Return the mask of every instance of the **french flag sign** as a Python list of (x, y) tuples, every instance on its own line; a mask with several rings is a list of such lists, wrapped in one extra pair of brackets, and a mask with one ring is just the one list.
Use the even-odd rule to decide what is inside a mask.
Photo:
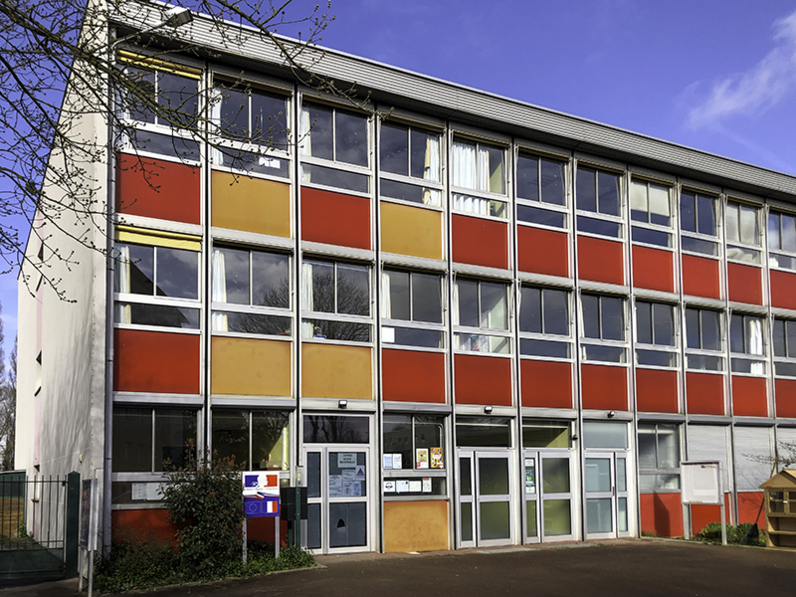
[(279, 474), (275, 472), (242, 472), (244, 507), (244, 513), (247, 518), (264, 517), (278, 517), (280, 513), (279, 494)]

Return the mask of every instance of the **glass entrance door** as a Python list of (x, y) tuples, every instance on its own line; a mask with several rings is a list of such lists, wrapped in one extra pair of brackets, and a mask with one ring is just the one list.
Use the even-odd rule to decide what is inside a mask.
[(625, 452), (589, 452), (584, 463), (586, 514), (586, 539), (612, 538), (629, 535), (628, 491), (627, 474), (627, 460)]
[(514, 523), (512, 503), (512, 489), (511, 460), (510, 455), (504, 452), (492, 452), (458, 451), (459, 490), (458, 501), (458, 537), (460, 546), (467, 547), (510, 544), (514, 542)]
[(524, 540), (527, 544), (542, 541), (569, 540), (574, 538), (572, 510), (573, 499), (571, 477), (571, 454), (567, 451), (547, 451), (525, 450), (524, 455), (524, 467), (523, 472), (525, 511)]
[(315, 446), (305, 449), (305, 457), (308, 493), (308, 513), (306, 539), (306, 546), (324, 554), (370, 550), (370, 508), (368, 496), (370, 492), (368, 471), (369, 451), (368, 447), (335, 445), (331, 446)]

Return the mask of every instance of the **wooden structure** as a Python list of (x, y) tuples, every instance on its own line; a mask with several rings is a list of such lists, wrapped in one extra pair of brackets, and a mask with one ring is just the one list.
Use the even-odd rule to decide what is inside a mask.
[(760, 488), (765, 490), (766, 526), (766, 543), (768, 547), (777, 547), (796, 548), (796, 470), (782, 470), (762, 484)]

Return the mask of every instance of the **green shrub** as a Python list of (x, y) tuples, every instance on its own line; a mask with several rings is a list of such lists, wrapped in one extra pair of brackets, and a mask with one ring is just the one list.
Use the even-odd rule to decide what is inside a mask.
[(109, 557), (100, 559), (96, 565), (94, 579), (94, 589), (101, 593), (115, 593), (137, 589), (146, 589), (169, 584), (175, 584), (183, 581), (180, 568), (178, 555), (168, 542), (157, 540), (150, 537), (145, 539), (125, 537), (113, 543)]
[[(722, 538), (722, 526), (720, 522), (710, 522), (698, 533), (697, 537), (702, 540), (721, 542)], [(727, 539), (728, 543), (736, 543), (740, 540), (738, 536), (738, 531), (734, 525), (728, 523), (726, 526)]]

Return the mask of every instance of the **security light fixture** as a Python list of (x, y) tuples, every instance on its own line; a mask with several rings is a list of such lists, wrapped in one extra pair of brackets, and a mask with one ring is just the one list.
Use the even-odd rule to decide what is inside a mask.
[(609, 418), (613, 418), (614, 417), (616, 413), (614, 411), (610, 411), (607, 413), (607, 417)]
[(338, 403), (338, 408), (342, 409), (346, 409), (347, 407), (347, 400), (339, 400)]
[(491, 414), (493, 410), (493, 407), (491, 406), (485, 406), (484, 409), (484, 413), (487, 414)]
[(191, 23), (193, 19), (193, 15), (189, 8), (182, 7), (172, 7), (164, 12), (162, 21), (156, 25), (118, 39), (111, 44), (110, 48), (111, 52), (115, 49), (118, 44), (141, 35), (150, 33), (159, 29), (166, 27), (178, 28), (187, 24)]

